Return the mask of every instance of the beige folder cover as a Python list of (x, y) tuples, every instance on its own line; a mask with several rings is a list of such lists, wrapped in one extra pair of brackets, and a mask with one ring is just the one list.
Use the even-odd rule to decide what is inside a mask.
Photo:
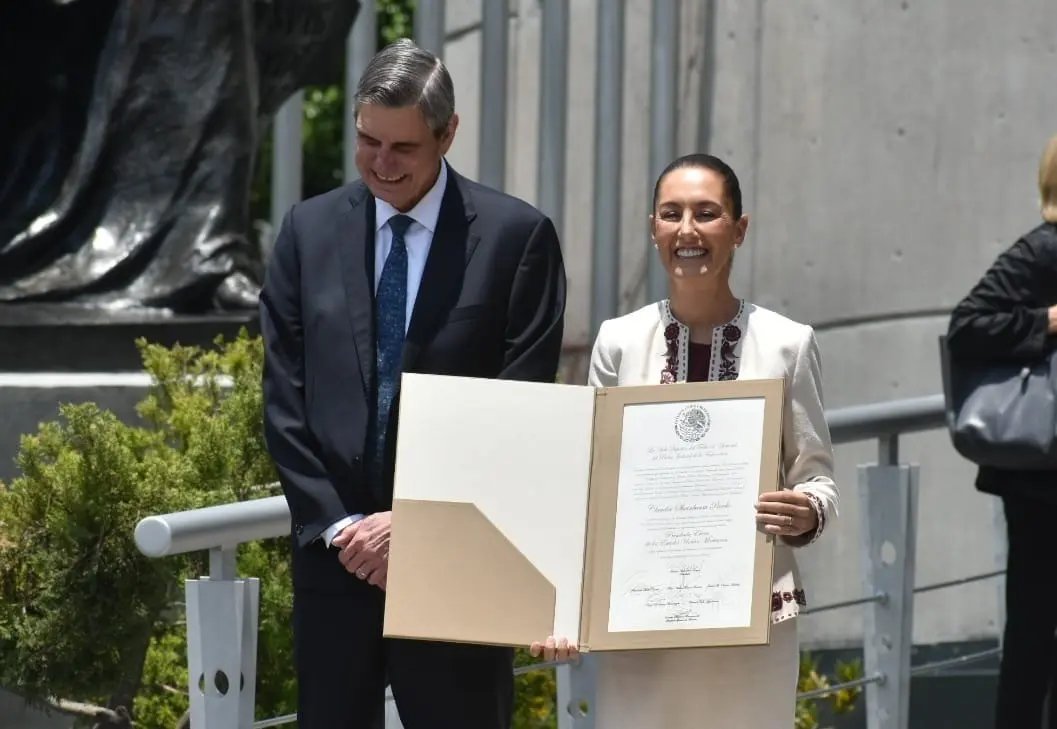
[(593, 650), (767, 643), (769, 632), (772, 547), (762, 534), (756, 543), (751, 625), (725, 630), (670, 630), (636, 633), (608, 631), (609, 583), (611, 579), (623, 408), (630, 404), (760, 398), (766, 401), (759, 492), (777, 489), (784, 385), (781, 379), (598, 389), (588, 387), (415, 374), (403, 375), (384, 632), (385, 636), (523, 647), (552, 634), (566, 636)]
[(588, 490), (592, 454), (591, 427), (596, 398), (593, 388), (405, 373), (402, 383), (384, 633), (390, 636), (521, 646), (557, 631), (575, 638), (579, 631)]

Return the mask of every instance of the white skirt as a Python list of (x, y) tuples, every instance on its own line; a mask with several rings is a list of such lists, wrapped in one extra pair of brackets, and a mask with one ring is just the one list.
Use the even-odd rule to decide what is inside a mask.
[(768, 646), (619, 652), (597, 654), (598, 673), (597, 696), (594, 709), (597, 729), (789, 729), (794, 725), (796, 688), (799, 672), (799, 648), (795, 617), (772, 625)]

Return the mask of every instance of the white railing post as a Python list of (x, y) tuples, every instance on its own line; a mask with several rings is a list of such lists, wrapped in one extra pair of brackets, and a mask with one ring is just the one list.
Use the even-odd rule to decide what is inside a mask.
[(572, 701), (572, 679), (571, 675), (572, 667), (568, 665), (562, 665), (555, 668), (556, 690), (556, 708), (558, 729), (575, 729), (575, 717), (567, 710)]
[(864, 607), (864, 670), (866, 676), (881, 675), (881, 681), (866, 687), (867, 729), (908, 729), (909, 719), (918, 479), (918, 467), (893, 463), (898, 457), (895, 443), (889, 442), (882, 446), (882, 465), (859, 466), (859, 488), (863, 546), (862, 552), (863, 588), (866, 595), (882, 594), (885, 598)]
[(597, 657), (590, 654), (582, 655), (578, 662), (559, 669), (558, 676), (557, 706), (559, 729), (603, 729), (596, 726), (595, 713), (594, 709), (596, 696), (597, 668)]
[(257, 578), (237, 579), (235, 561), (236, 548), (216, 547), (209, 551), (210, 576), (186, 580), (186, 615), (191, 725), (194, 729), (252, 729), (254, 720), (259, 604), (259, 582)]

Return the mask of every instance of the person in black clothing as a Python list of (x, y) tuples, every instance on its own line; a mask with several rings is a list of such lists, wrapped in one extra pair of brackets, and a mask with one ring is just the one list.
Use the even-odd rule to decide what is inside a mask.
[[(1057, 471), (1010, 471), (981, 466), (976, 481), (977, 490), (1001, 497), (1007, 522), (1008, 542), (1006, 585), (1006, 617), (996, 710), (997, 729), (1037, 729), (1041, 724), (1047, 690), (1057, 699), (1057, 594), (1057, 582), (1053, 578), (1052, 534), (1057, 524)], [(1039, 168), (1039, 188), (1044, 222), (1020, 238), (1002, 254), (953, 311), (948, 330), (947, 344), (951, 357), (966, 360), (1038, 360), (1057, 347), (1057, 135), (1047, 145)], [(1049, 728), (1057, 729), (1057, 705), (1050, 709)]]

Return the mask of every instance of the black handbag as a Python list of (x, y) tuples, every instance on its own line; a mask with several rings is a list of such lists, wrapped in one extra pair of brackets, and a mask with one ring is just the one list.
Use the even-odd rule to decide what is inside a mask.
[(1057, 357), (1050, 353), (1038, 360), (1029, 362), (969, 361), (951, 357), (944, 335), (940, 339), (943, 386), (948, 429), (955, 449), (960, 455), (977, 465), (1012, 471), (1057, 469), (1057, 394), (1055, 390)]

